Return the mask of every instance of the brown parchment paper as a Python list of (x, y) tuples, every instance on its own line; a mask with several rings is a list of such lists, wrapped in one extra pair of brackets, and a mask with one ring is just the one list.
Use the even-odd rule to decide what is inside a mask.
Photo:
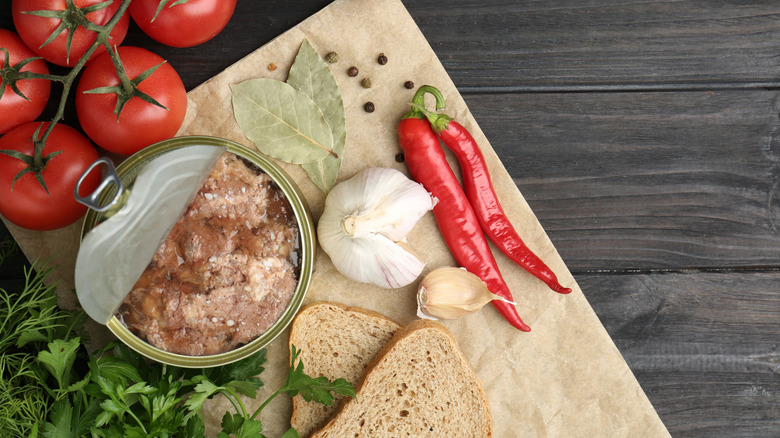
[[(436, 86), (444, 93), (448, 105), (446, 112), (470, 129), (482, 148), (504, 208), (530, 248), (540, 255), (573, 292), (566, 296), (555, 293), (495, 250), (497, 262), (517, 301), (520, 314), (533, 331), (523, 334), (509, 325), (491, 306), (460, 320), (444, 322), (453, 333), (468, 360), (480, 378), (489, 397), (496, 437), (646, 437), (669, 436), (668, 432), (529, 207), (485, 137), (427, 41), (399, 0), (338, 0), (190, 92), (188, 112), (179, 135), (213, 135), (252, 146), (233, 119), (230, 85), (259, 76), (284, 80), (304, 38), (322, 55), (335, 50), (340, 60), (331, 67), (343, 95), (347, 122), (347, 145), (339, 180), (347, 179), (365, 167), (393, 167), (408, 174), (406, 167), (394, 159), (400, 151), (397, 141), (396, 126), (414, 92), (403, 87), (405, 81)], [(379, 311), (403, 324), (416, 319), (415, 283), (405, 288), (389, 291), (347, 280), (335, 270), (326, 254), (320, 249), (307, 302), (329, 300)], [(54, 232), (30, 232), (5, 222), (29, 259), (50, 259), (60, 267), (56, 272), (61, 305), (73, 306), (73, 268), (78, 248), (80, 223)], [(427, 264), (427, 270), (455, 264), (430, 213), (423, 218), (407, 238), (408, 244)], [(266, 384), (255, 400), (245, 399), (249, 409), (254, 409), (284, 382), (288, 368), (287, 331), (268, 346), (268, 363), (261, 377)], [(289, 426), (291, 407), (289, 398), (279, 397), (261, 413), (266, 436), (280, 436)], [(315, 218), (319, 218), (325, 197), (298, 166), (281, 163), (305, 193)], [(207, 403), (204, 410), (210, 434), (214, 434), (229, 403), (217, 398)], [(348, 77), (345, 71), (354, 64), (361, 71), (357, 77)], [(376, 111), (368, 114), (362, 107), (367, 100), (375, 103)], [(370, 77), (373, 86), (367, 90), (359, 84), (362, 78)], [(385, 66), (375, 62), (380, 51), (389, 59)], [(457, 162), (449, 155), (451, 164), (457, 170)]]

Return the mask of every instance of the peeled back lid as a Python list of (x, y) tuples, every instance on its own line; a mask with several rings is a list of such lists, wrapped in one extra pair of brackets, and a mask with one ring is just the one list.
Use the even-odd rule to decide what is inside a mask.
[(78, 252), (75, 269), (75, 286), (80, 305), (89, 316), (101, 324), (108, 323), (145, 269), (173, 227), (204, 183), (220, 156), (226, 151), (225, 147), (195, 145), (168, 151), (153, 159), (138, 173), (125, 203), (118, 211), (85, 234)]

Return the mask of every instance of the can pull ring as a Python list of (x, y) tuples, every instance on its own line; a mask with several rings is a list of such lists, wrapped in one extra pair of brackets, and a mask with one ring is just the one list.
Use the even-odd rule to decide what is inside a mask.
[[(124, 191), (124, 187), (113, 163), (108, 157), (101, 157), (90, 165), (80, 177), (75, 186), (74, 191), (74, 197), (76, 201), (98, 212), (106, 212), (116, 205), (122, 196)], [(97, 167), (102, 165), (105, 167), (106, 171), (102, 176), (102, 180), (96, 189), (91, 193), (83, 197), (80, 194), (80, 190), (83, 180)], [(104, 205), (100, 205), (100, 199), (104, 192), (112, 186), (114, 186), (116, 190), (112, 199)]]

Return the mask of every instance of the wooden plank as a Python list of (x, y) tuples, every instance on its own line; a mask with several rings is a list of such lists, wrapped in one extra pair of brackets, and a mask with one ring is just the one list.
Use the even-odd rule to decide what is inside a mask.
[[(780, 44), (780, 3), (763, 1), (719, 2), (641, 1), (598, 0), (584, 3), (570, 0), (538, 1), (499, 0), (488, 2), (450, 0), (444, 8), (439, 3), (404, 1), (405, 5), (431, 44), (455, 83), (466, 93), (481, 88), (519, 90), (609, 87), (695, 87), (715, 83), (747, 86), (777, 84)], [(328, 4), (327, 0), (300, 2), (292, 9), (285, 0), (267, 0), (259, 7), (255, 2), (240, 2), (226, 32), (204, 45), (186, 49), (165, 47), (144, 36), (133, 23), (125, 44), (146, 47), (164, 57), (179, 70), (187, 71), (184, 83), (191, 89)], [(0, 27), (9, 28), (12, 24), (9, 8), (1, 8)]]
[(577, 275), (577, 281), (613, 339), (670, 432), (672, 436), (701, 437), (776, 437), (780, 426), (780, 411), (776, 409), (780, 400), (780, 353), (777, 341), (780, 337), (777, 315), (780, 308), (780, 272), (765, 273), (617, 275)]
[(572, 271), (645, 269), (750, 268), (780, 266), (780, 157), (777, 91), (740, 90), (711, 92), (487, 94), (468, 95), (466, 100), (475, 118)]
[(777, 84), (780, 44), (780, 3), (761, 1), (742, 2), (638, 1), (601, 0), (584, 2), (563, 0), (474, 2), (470, 0), (452, 0), (444, 7), (434, 2), (405, 2), (456, 84), (465, 92), (480, 87), (523, 90), (603, 86), (634, 87), (695, 87), (704, 83), (748, 83)]

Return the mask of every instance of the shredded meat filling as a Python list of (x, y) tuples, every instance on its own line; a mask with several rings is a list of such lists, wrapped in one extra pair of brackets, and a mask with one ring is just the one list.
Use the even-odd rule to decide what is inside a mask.
[(156, 347), (174, 353), (194, 356), (211, 355), (226, 352), (252, 341), (265, 332), (279, 319), (291, 301), (297, 284), (299, 255), (297, 221), (287, 200), (268, 175), (231, 153), (226, 153), (219, 161), (196, 197), (177, 223), (119, 309), (118, 316), (134, 334)]

